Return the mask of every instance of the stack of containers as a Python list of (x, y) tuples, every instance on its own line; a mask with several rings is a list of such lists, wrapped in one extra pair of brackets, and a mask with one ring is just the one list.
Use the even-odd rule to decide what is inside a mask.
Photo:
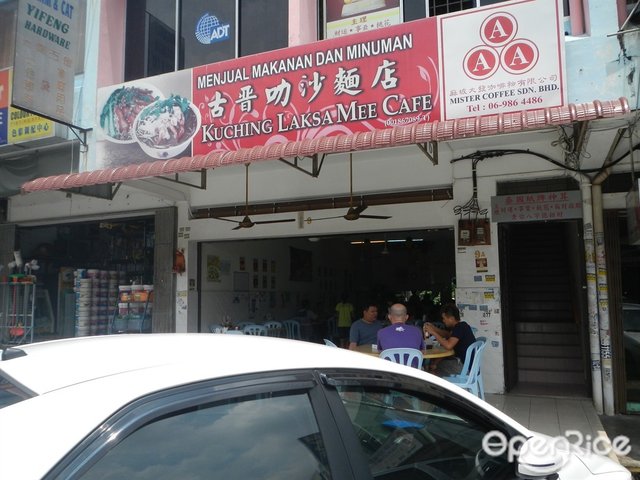
[(91, 278), (91, 290), (90, 327), (89, 335), (93, 335), (97, 334), (100, 304), (100, 271), (97, 269), (87, 269), (87, 275), (90, 280)]
[(88, 277), (88, 273), (86, 269), (78, 269), (74, 271), (74, 290), (76, 299), (75, 336), (86, 336), (90, 334), (91, 309), (92, 289), (92, 279)]
[(118, 271), (108, 271), (108, 284), (107, 307), (107, 329), (105, 333), (109, 333), (109, 321), (115, 317), (116, 311), (118, 307), (119, 298), (118, 294), (119, 276)]
[(109, 305), (108, 301), (109, 289), (109, 271), (105, 270), (99, 270), (99, 285), (97, 294), (98, 300), (98, 312), (96, 328), (95, 334), (103, 335), (108, 333), (108, 309)]

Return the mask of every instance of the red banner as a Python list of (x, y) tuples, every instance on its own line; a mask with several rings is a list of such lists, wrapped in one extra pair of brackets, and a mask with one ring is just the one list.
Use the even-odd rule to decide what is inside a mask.
[(213, 151), (227, 151), (256, 146), (388, 128), (395, 126), (431, 122), (440, 119), (438, 50), (435, 18), (429, 18), (383, 29), (265, 53), (193, 68), (192, 101), (200, 111), (201, 126), (193, 141), (193, 154), (203, 154)]

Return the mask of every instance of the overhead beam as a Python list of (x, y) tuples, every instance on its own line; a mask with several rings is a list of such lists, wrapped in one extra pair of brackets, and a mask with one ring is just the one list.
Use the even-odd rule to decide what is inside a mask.
[[(453, 198), (453, 190), (451, 186), (413, 191), (358, 195), (353, 197), (353, 205), (363, 204), (369, 206), (374, 206), (449, 200)], [(341, 197), (304, 199), (302, 200), (266, 203), (249, 205), (248, 214), (251, 216), (256, 215), (332, 209), (345, 208), (350, 207), (350, 196), (342, 196)], [(192, 218), (202, 219), (209, 218), (243, 216), (246, 212), (245, 205), (204, 208), (192, 210)]]

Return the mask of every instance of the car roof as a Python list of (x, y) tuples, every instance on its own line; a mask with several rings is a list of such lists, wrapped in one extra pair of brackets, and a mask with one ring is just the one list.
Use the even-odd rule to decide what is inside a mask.
[[(84, 382), (137, 370), (160, 369), (173, 365), (204, 365), (201, 375), (203, 379), (263, 371), (287, 370), (292, 368), (345, 366), (345, 354), (349, 359), (346, 364), (379, 369), (380, 363), (372, 364), (369, 356), (316, 344), (292, 340), (244, 335), (200, 334), (177, 334), (138, 334), (80, 337), (28, 344), (15, 347), (4, 355), (10, 359), (0, 362), (0, 371), (8, 375), (36, 394), (40, 394)], [(171, 385), (171, 380), (167, 378), (167, 384)]]
[[(267, 337), (200, 333), (202, 334), (131, 334), (73, 338), (14, 347), (9, 359), (0, 361), (0, 372), (34, 392), (37, 396), (0, 409), (0, 425), (12, 435), (0, 435), (0, 450), (3, 454), (19, 456), (26, 443), (39, 454), (18, 465), (6, 464), (0, 467), (0, 475), (19, 473), (28, 478), (39, 478), (81, 439), (129, 402), (160, 390), (205, 380), (246, 374), (304, 369), (353, 369), (383, 371), (415, 377), (457, 392), (471, 403), (481, 404), (478, 398), (428, 373), (360, 353), (313, 343)], [(483, 408), (525, 434), (528, 430), (488, 404), (482, 404)]]

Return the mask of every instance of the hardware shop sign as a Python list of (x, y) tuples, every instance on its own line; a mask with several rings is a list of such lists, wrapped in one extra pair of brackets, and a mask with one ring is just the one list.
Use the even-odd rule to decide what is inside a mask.
[(420, 20), (202, 66), (98, 90), (97, 169), (159, 159), (219, 152), (377, 130), (449, 119), (564, 105), (566, 101), (564, 66), (564, 43), (560, 0), (517, 0)]
[(495, 196), (491, 198), (491, 221), (496, 222), (516, 222), (562, 220), (582, 218), (582, 204), (581, 191), (564, 191)]

